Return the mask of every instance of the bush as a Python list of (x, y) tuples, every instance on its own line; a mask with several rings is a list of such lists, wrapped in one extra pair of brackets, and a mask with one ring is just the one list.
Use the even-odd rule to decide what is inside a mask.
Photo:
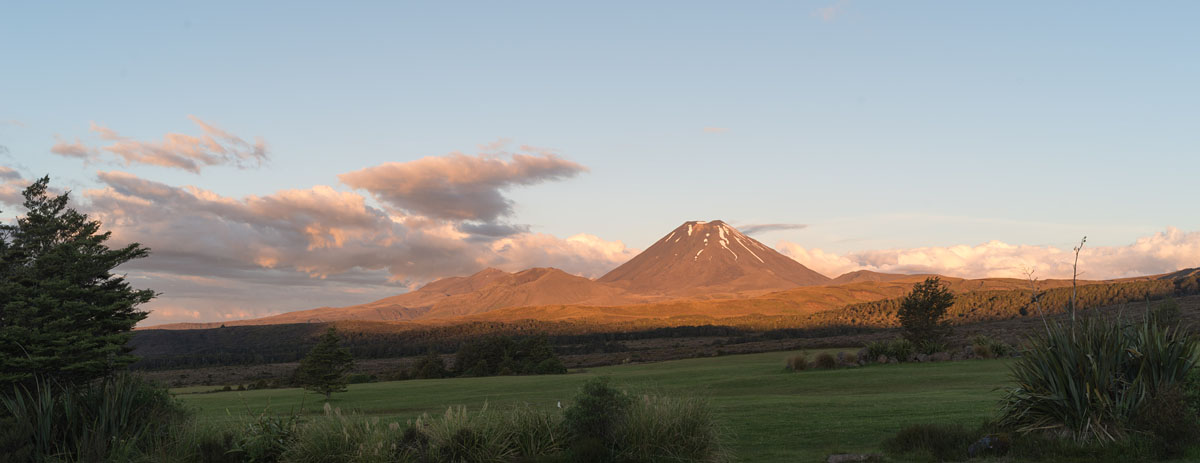
[(929, 341), (923, 341), (917, 348), (918, 352), (928, 355), (932, 355), (939, 352), (944, 352), (948, 350), (948, 346), (945, 342)]
[(1001, 341), (997, 340), (985, 335), (979, 335), (971, 339), (972, 352), (977, 356), (983, 358), (1001, 358), (1009, 356), (1014, 350), (1011, 346)]
[(1150, 405), (1157, 394), (1166, 392), (1185, 378), (1196, 362), (1197, 339), (1176, 329), (1163, 327), (1148, 318), (1139, 324), (1128, 326), (1117, 321), (1085, 316), (1076, 326), (1065, 323), (1054, 323), (1029, 341), (1029, 349), (1012, 366), (1012, 376), (1017, 386), (1008, 392), (1001, 404), (1001, 425), (1022, 433), (1051, 432), (1069, 436), (1081, 442), (1094, 441), (1104, 443), (1118, 441), (1127, 435), (1126, 426), (1135, 415)]
[(294, 439), (281, 456), (281, 460), (291, 463), (331, 463), (380, 462), (389, 461), (393, 453), (387, 438), (388, 429), (380, 424), (377, 418), (348, 417), (326, 403), (324, 409), (324, 416), (297, 428)]
[(967, 450), (979, 437), (977, 433), (957, 425), (916, 424), (903, 428), (896, 436), (884, 442), (884, 447), (890, 454), (924, 456), (937, 461), (957, 461), (966, 460), (968, 456)]
[(378, 379), (373, 375), (368, 374), (364, 373), (355, 373), (347, 376), (347, 384), (361, 384), (373, 382)]
[(889, 357), (894, 358), (901, 362), (906, 362), (915, 354), (916, 350), (915, 344), (907, 339), (903, 338), (898, 338), (888, 343), (886, 353)]
[(670, 461), (693, 462), (713, 462), (724, 461), (729, 457), (721, 444), (722, 431), (717, 425), (710, 408), (705, 401), (693, 398), (676, 398), (646, 395), (634, 401), (617, 433), (617, 440), (620, 449), (615, 460), (625, 462), (655, 462)]
[(801, 371), (806, 370), (809, 366), (806, 353), (801, 352), (801, 353), (787, 357), (786, 366), (789, 370), (796, 371)]
[(1189, 445), (1196, 443), (1200, 433), (1200, 422), (1197, 418), (1197, 410), (1191, 407), (1182, 387), (1175, 386), (1160, 392), (1149, 400), (1138, 413), (1131, 426), (1133, 430), (1147, 433), (1153, 444), (1153, 448), (1158, 449), (1158, 458), (1179, 457)]
[(587, 436), (600, 439), (611, 447), (615, 447), (616, 432), (621, 420), (632, 403), (632, 399), (626, 393), (611, 386), (607, 377), (591, 379), (584, 384), (580, 392), (564, 413), (564, 423), (569, 433), (576, 438)]
[(836, 358), (831, 354), (827, 352), (823, 352), (818, 354), (814, 363), (814, 367), (821, 369), (835, 369), (838, 365)]
[(868, 358), (865, 360), (874, 361), (881, 356), (886, 356), (891, 352), (889, 344), (887, 341), (874, 341), (866, 344), (865, 348), (867, 353)]
[(100, 461), (129, 459), (149, 453), (153, 448), (170, 437), (173, 427), (187, 421), (189, 414), (164, 388), (136, 376), (121, 374), (98, 383), (80, 386), (59, 386), (41, 382), (31, 389), (20, 386), (0, 399), (0, 414), (4, 419), (4, 430), (0, 437), (0, 443), (9, 454), (30, 455), (36, 460)]

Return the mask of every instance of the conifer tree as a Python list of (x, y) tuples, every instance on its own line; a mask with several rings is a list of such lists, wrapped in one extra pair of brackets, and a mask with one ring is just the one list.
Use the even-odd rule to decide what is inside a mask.
[(937, 276), (928, 278), (922, 283), (915, 284), (913, 289), (901, 302), (898, 314), (905, 338), (919, 346), (925, 343), (938, 342), (945, 338), (951, 331), (949, 324), (943, 319), (948, 309), (953, 305), (955, 297), (941, 282)]
[(123, 277), (111, 273), (118, 265), (149, 255), (149, 249), (135, 243), (112, 250), (105, 244), (112, 232), (100, 232), (101, 223), (69, 207), (69, 193), (55, 195), (48, 193), (49, 177), (43, 177), (24, 190), (24, 206), (28, 212), (13, 225), (0, 225), (0, 387), (16, 384), (28, 384), (39, 378), (65, 385), (85, 382), (102, 377), (135, 361), (126, 346), (134, 326), (148, 315), (136, 309), (157, 295), (152, 291), (133, 289)]
[(320, 338), (316, 346), (301, 360), (297, 375), (302, 386), (308, 390), (323, 394), (327, 402), (333, 392), (345, 392), (348, 381), (347, 374), (353, 368), (354, 362), (353, 357), (347, 349), (339, 347), (340, 338), (335, 327), (331, 326)]

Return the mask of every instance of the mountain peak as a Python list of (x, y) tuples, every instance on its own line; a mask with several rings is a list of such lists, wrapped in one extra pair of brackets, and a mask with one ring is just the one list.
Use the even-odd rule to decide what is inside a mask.
[(628, 262), (601, 277), (597, 281), (616, 284), (632, 291), (676, 295), (691, 295), (727, 291), (775, 290), (826, 283), (829, 279), (749, 237), (721, 220), (685, 222)]

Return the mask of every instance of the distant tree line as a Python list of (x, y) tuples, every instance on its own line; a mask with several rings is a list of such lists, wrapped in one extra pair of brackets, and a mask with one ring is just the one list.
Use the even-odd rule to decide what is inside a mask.
[[(725, 337), (728, 344), (775, 339), (810, 338), (863, 333), (900, 326), (899, 313), (902, 297), (850, 305), (839, 309), (804, 315), (780, 316), (750, 315), (719, 319), (704, 316), (674, 317), (669, 320), (640, 320), (608, 324), (527, 320), (514, 322), (476, 322), (440, 327), (418, 327), (371, 322), (336, 322), (343, 345), (356, 359), (413, 357), (429, 354), (455, 354), (470, 341), (493, 336), (508, 337), (518, 344), (528, 337), (542, 336), (561, 355), (628, 351), (622, 342), (640, 340), (705, 337)], [(330, 324), (292, 324), (286, 325), (238, 326), (199, 330), (137, 330), (130, 345), (141, 360), (132, 367), (146, 369), (189, 368), (207, 366), (296, 362), (304, 356)], [(1083, 309), (1200, 294), (1200, 273), (1177, 278), (1087, 285), (1078, 288), (1079, 307)], [(952, 325), (1037, 316), (1030, 290), (991, 290), (956, 293), (953, 305), (947, 310), (945, 318)], [(1059, 288), (1040, 292), (1041, 305), (1048, 315), (1065, 312), (1070, 299), (1070, 288)], [(503, 358), (488, 363), (498, 367)]]

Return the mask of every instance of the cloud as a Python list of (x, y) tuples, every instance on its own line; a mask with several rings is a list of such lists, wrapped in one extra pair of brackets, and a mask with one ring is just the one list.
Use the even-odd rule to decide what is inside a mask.
[(831, 22), (841, 15), (849, 4), (849, 0), (838, 0), (838, 1), (828, 6), (816, 9), (813, 14), (825, 22)]
[(12, 168), (4, 166), (0, 166), (0, 204), (5, 204), (13, 206), (18, 206), (24, 204), (23, 190), (34, 182), (22, 178), (21, 174)]
[(514, 186), (535, 184), (547, 181), (569, 178), (588, 170), (584, 166), (564, 159), (553, 153), (500, 155), (487, 153), (471, 156), (460, 153), (453, 153), (444, 156), (428, 157), (408, 162), (393, 162), (339, 175), (340, 182), (354, 188), (368, 191), (379, 201), (398, 210), (439, 219), (490, 222), (512, 214), (512, 201), (503, 195), (503, 191)]
[(749, 235), (774, 231), (789, 230), (797, 230), (807, 228), (808, 225), (804, 224), (772, 223), (774, 224), (748, 224), (737, 227), (739, 231)]
[(705, 127), (701, 130), (706, 133), (724, 133), (729, 131), (729, 129), (727, 128), (715, 127)]
[(621, 241), (607, 241), (591, 234), (577, 234), (564, 240), (551, 235), (526, 233), (497, 240), (491, 244), (491, 249), (497, 258), (491, 265), (504, 269), (516, 270), (540, 266), (545, 266), (544, 262), (554, 262), (553, 266), (570, 273), (592, 278), (602, 275), (637, 255), (638, 250), (627, 248)]
[(53, 154), (57, 154), (61, 156), (77, 158), (86, 160), (90, 160), (94, 159), (96, 153), (94, 149), (88, 146), (76, 138), (73, 143), (68, 143), (58, 138), (56, 142), (50, 150)]
[(125, 264), (129, 272), (142, 276), (143, 285), (165, 293), (152, 306), (174, 307), (173, 318), (154, 317), (153, 323), (183, 320), (189, 310), (201, 310), (203, 320), (215, 320), (227, 314), (249, 313), (251, 317), (318, 306), (361, 303), (393, 295), (438, 278), (470, 274), (489, 266), (514, 271), (530, 267), (556, 267), (575, 274), (594, 276), (609, 270), (636, 253), (619, 242), (609, 242), (588, 234), (562, 239), (551, 235), (530, 233), (524, 225), (464, 222), (401, 214), (370, 205), (365, 196), (320, 185), (305, 189), (282, 190), (268, 195), (231, 198), (194, 186), (179, 187), (144, 179), (125, 172), (110, 171), (97, 174), (103, 187), (84, 191), (85, 209), (113, 232), (114, 245), (137, 241), (152, 249), (151, 257)]
[(203, 132), (198, 136), (176, 133), (167, 133), (161, 141), (139, 141), (126, 137), (107, 127), (92, 123), (90, 129), (102, 140), (113, 143), (95, 149), (79, 141), (70, 144), (60, 140), (50, 149), (52, 153), (64, 156), (88, 159), (92, 159), (102, 152), (110, 154), (121, 160), (125, 165), (144, 164), (181, 169), (198, 174), (204, 167), (220, 165), (232, 165), (240, 168), (259, 167), (268, 157), (268, 148), (261, 138), (251, 143), (240, 137), (227, 132), (194, 116), (188, 117)]
[[(781, 252), (816, 271), (833, 276), (856, 270), (869, 270), (890, 273), (933, 273), (966, 278), (1001, 277), (1023, 278), (1025, 269), (1033, 269), (1041, 278), (1069, 278), (1074, 254), (1070, 248), (1064, 249), (1047, 246), (1016, 245), (995, 241), (973, 246), (967, 245), (864, 251), (840, 255), (816, 249), (807, 249), (795, 243), (781, 242), (778, 246)], [(1079, 263), (1084, 279), (1109, 279), (1166, 273), (1181, 269), (1200, 266), (1200, 232), (1187, 232), (1171, 227), (1162, 232), (1140, 238), (1127, 246), (1084, 247)]]

